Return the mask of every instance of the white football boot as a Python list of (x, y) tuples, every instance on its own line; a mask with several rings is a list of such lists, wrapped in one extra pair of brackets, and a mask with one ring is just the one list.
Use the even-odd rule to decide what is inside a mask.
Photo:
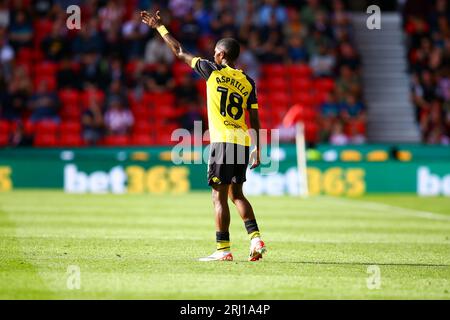
[(232, 251), (216, 251), (211, 255), (207, 257), (200, 258), (199, 261), (205, 262), (208, 261), (233, 261), (233, 256), (231, 252)]
[(249, 256), (248, 261), (257, 261), (262, 258), (262, 256), (267, 250), (263, 241), (258, 237), (256, 237), (251, 240), (250, 248), (250, 252)]

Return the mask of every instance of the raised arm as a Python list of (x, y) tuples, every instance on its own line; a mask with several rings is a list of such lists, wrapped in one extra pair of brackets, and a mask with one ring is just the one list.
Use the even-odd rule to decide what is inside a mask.
[(142, 22), (146, 24), (152, 28), (157, 30), (160, 34), (165, 42), (170, 48), (176, 57), (191, 66), (192, 61), (194, 56), (185, 51), (181, 44), (172, 36), (170, 34), (166, 28), (163, 24), (160, 15), (160, 11), (157, 11), (156, 14), (151, 14), (146, 11), (141, 11)]

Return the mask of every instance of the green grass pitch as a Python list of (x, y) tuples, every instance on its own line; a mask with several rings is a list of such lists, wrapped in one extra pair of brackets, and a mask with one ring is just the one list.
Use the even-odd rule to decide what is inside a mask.
[[(244, 227), (236, 211), (232, 207), (231, 238), (235, 262), (197, 263), (196, 258), (213, 253), (215, 238), (213, 216), (209, 193), (195, 193), (184, 195), (69, 195), (54, 191), (16, 191), (0, 194), (0, 299), (274, 299), (450, 299), (450, 198), (419, 198), (415, 196), (368, 196), (358, 199), (323, 197), (315, 197), (305, 200), (289, 197), (251, 197), (268, 251), (262, 262), (247, 263), (248, 241)], [(81, 289), (70, 290), (67, 285), (68, 269), (72, 265), (80, 267)], [(367, 283), (369, 265), (378, 265), (380, 272), (380, 289), (369, 289)]]

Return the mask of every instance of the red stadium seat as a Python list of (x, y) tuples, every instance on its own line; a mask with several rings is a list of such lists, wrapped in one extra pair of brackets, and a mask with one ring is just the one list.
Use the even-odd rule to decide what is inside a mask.
[(37, 134), (48, 135), (57, 135), (59, 127), (60, 126), (56, 123), (51, 121), (43, 120), (45, 121), (41, 121), (36, 124), (36, 130)]
[(329, 78), (321, 78), (315, 80), (315, 87), (317, 91), (322, 92), (329, 92), (335, 89), (335, 83), (333, 79)]
[(318, 137), (319, 129), (318, 125), (314, 122), (306, 122), (305, 125), (305, 139), (307, 142), (314, 143), (318, 141)]
[(59, 145), (59, 146), (70, 147), (80, 147), (84, 145), (84, 143), (80, 135), (81, 134), (67, 134), (63, 133), (60, 138)]
[(293, 64), (295, 65), (290, 65), (286, 67), (287, 71), (286, 71), (292, 79), (301, 78), (310, 78), (312, 75), (312, 70), (308, 65), (304, 64)]
[(53, 22), (49, 19), (39, 19), (34, 22), (34, 30), (35, 32), (34, 37), (34, 41), (35, 47), (39, 47), (43, 39), (50, 34), (53, 28)]
[(174, 94), (167, 92), (165, 93), (155, 93), (154, 96), (155, 101), (154, 102), (155, 106), (164, 105), (174, 105), (175, 101), (175, 97)]
[(153, 139), (152, 135), (147, 134), (143, 134), (139, 133), (132, 136), (132, 140), (131, 141), (132, 145), (141, 146), (146, 146), (153, 145), (155, 142), (154, 137)]
[(270, 80), (270, 91), (273, 92), (284, 92), (289, 91), (290, 84), (285, 78), (279, 77), (275, 77), (271, 79)]
[(88, 89), (90, 90), (86, 90), (81, 93), (81, 99), (83, 107), (85, 108), (90, 105), (91, 99), (94, 99), (98, 105), (102, 106), (104, 102), (105, 96), (104, 92), (98, 89)]
[(56, 147), (58, 144), (57, 136), (56, 135), (44, 133), (45, 134), (37, 134), (34, 139), (34, 145), (37, 147)]
[(81, 123), (78, 121), (67, 121), (69, 122), (65, 122), (61, 123), (60, 128), (59, 127), (61, 134), (63, 134), (80, 135), (81, 131)]
[(291, 100), (288, 94), (281, 92), (277, 93), (275, 93), (268, 96), (268, 101), (269, 103), (271, 108), (277, 110), (281, 109), (285, 109), (291, 104)]
[(173, 63), (172, 72), (175, 78), (183, 77), (183, 76), (187, 74), (191, 74), (193, 71), (193, 69), (185, 63), (177, 62)]
[(29, 135), (33, 135), (35, 133), (36, 125), (36, 124), (29, 120), (26, 120), (24, 123), (24, 130), (25, 134)]
[(134, 118), (138, 121), (142, 120), (140, 121), (146, 122), (150, 121), (153, 114), (153, 108), (145, 105), (135, 105), (135, 106), (131, 108), (131, 113), (132, 111)]
[(33, 50), (29, 48), (21, 48), (18, 52), (16, 57), (17, 59), (20, 63), (30, 63), (32, 62), (34, 57), (33, 52)]
[(15, 66), (17, 70), (18, 69), (20, 68), (24, 69), (28, 76), (32, 77), (32, 68), (33, 64), (31, 59), (27, 61), (18, 61)]
[(0, 135), (3, 134), (8, 134), (11, 128), (11, 124), (8, 121), (0, 120)]
[(59, 98), (63, 106), (79, 106), (80, 104), (80, 94), (78, 90), (70, 89), (64, 89), (59, 92)]
[(81, 117), (81, 109), (79, 106), (73, 105), (66, 105), (68, 106), (64, 106), (60, 113), (60, 115), (64, 122), (65, 121), (80, 121)]
[(128, 97), (128, 102), (131, 108), (132, 108), (141, 104), (142, 104), (141, 101), (139, 101), (134, 93), (130, 90), (130, 92), (128, 92), (127, 99)]
[(175, 107), (175, 105), (160, 105), (155, 107), (155, 109), (154, 113), (156, 118), (161, 119), (173, 119), (178, 118), (181, 114), (181, 109)]
[(311, 107), (315, 104), (315, 100), (313, 95), (307, 92), (303, 92), (302, 91), (298, 92), (295, 92), (292, 97), (293, 102), (294, 104), (298, 103), (303, 105), (307, 107)]
[(136, 135), (143, 135), (141, 134), (147, 135), (151, 135), (154, 130), (153, 130), (154, 128), (152, 124), (148, 122), (144, 121), (139, 121), (135, 123), (133, 127), (133, 133)]
[(312, 90), (313, 86), (313, 82), (308, 78), (295, 78), (297, 79), (292, 79), (291, 83), (290, 81), (291, 89), (293, 94), (301, 92), (309, 92)]
[(51, 91), (52, 91), (56, 90), (57, 86), (56, 78), (54, 76), (44, 75), (35, 75), (34, 80), (34, 85), (35, 91), (43, 81), (47, 83), (47, 89)]
[(46, 61), (38, 64), (34, 67), (34, 71), (35, 75), (44, 76), (55, 77), (55, 76), (57, 72), (58, 68), (57, 64), (50, 62)]
[(154, 106), (155, 102), (155, 95), (156, 94), (147, 92), (145, 93), (144, 94), (142, 100), (143, 105), (147, 107), (150, 107)]
[(270, 79), (276, 77), (286, 77), (286, 69), (284, 65), (282, 64), (266, 64), (262, 66), (262, 73), (264, 78), (266, 78)]
[(203, 80), (197, 80), (196, 85), (198, 93), (204, 98), (208, 97), (207, 96), (207, 91), (206, 82)]
[(271, 90), (271, 84), (270, 80), (268, 80), (262, 79), (258, 81), (257, 88), (258, 94), (268, 94)]
[(129, 145), (130, 141), (130, 138), (127, 136), (106, 136), (104, 140), (104, 144), (107, 146), (125, 146)]
[(0, 133), (0, 147), (3, 147), (8, 145), (9, 143), (9, 136), (8, 134)]

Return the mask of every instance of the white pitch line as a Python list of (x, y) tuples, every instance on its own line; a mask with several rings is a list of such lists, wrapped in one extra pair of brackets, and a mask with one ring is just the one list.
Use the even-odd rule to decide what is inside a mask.
[(450, 221), (450, 217), (442, 214), (425, 211), (405, 208), (387, 204), (372, 202), (364, 200), (365, 201), (357, 200), (353, 200), (344, 198), (326, 197), (329, 199), (333, 199), (340, 202), (352, 203), (354, 205), (363, 204), (363, 206), (370, 209), (388, 211), (394, 211), (405, 216), (416, 217), (434, 220), (445, 221)]

